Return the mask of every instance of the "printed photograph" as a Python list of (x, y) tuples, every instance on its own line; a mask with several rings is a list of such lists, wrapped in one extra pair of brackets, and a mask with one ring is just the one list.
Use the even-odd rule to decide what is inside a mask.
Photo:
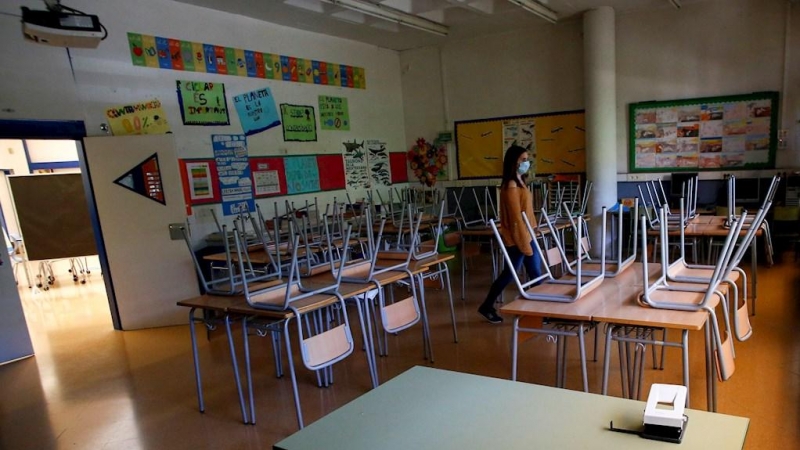
[(745, 151), (745, 136), (733, 136), (727, 137), (727, 136), (723, 138), (723, 151), (727, 153), (741, 153)]
[(743, 119), (741, 120), (735, 120), (731, 121), (725, 120), (723, 128), (723, 135), (727, 136), (736, 135), (742, 135), (747, 134), (747, 121)]
[(636, 112), (636, 116), (635, 121), (636, 124), (647, 124), (656, 123), (656, 110), (641, 110)]
[(636, 154), (636, 167), (641, 168), (656, 168), (656, 156), (654, 152), (649, 154)]
[(747, 136), (746, 141), (745, 147), (746, 151), (754, 151), (769, 150), (770, 144), (770, 140), (769, 136), (765, 135), (761, 135), (759, 136)]
[(698, 154), (678, 154), (676, 158), (676, 167), (698, 167)]
[(700, 122), (700, 137), (704, 138), (713, 137), (721, 137), (723, 133), (723, 122), (720, 120), (716, 120), (712, 121), (708, 121)]
[(717, 168), (721, 167), (722, 158), (721, 155), (715, 154), (708, 154), (704, 155), (700, 155), (699, 160), (699, 168)]
[(766, 117), (770, 117), (772, 112), (770, 100), (759, 100), (761, 101), (752, 102), (748, 104), (749, 113), (749, 117), (754, 118)]
[(696, 122), (700, 120), (700, 110), (699, 106), (686, 106), (679, 109), (678, 114), (678, 122)]
[(699, 137), (699, 124), (695, 122), (690, 124), (681, 124), (678, 128), (677, 133), (677, 137), (681, 138), (684, 137)]
[(653, 123), (654, 124), (648, 124), (636, 125), (635, 136), (636, 139), (652, 139), (657, 137), (657, 133), (658, 129), (657, 125)]
[(674, 107), (667, 108), (661, 108), (656, 111), (656, 119), (658, 123), (665, 123), (663, 124), (671, 123), (673, 124), (678, 121), (678, 110)]
[(747, 127), (746, 127), (748, 135), (766, 135), (770, 133), (770, 120), (769, 116), (764, 118), (754, 118), (747, 121)]
[(677, 141), (677, 149), (678, 153), (695, 153), (699, 152), (699, 138), (679, 138)]
[(654, 154), (656, 151), (656, 145), (655, 141), (649, 140), (651, 141), (637, 141), (635, 145), (635, 154)]
[(744, 166), (745, 161), (744, 158), (744, 154), (727, 154), (722, 156), (722, 162), (723, 166), (728, 167), (739, 167)]
[(677, 126), (673, 123), (669, 124), (658, 124), (657, 126), (656, 137), (660, 139), (669, 139), (674, 140), (677, 136)]
[(660, 154), (663, 153), (675, 153), (677, 150), (677, 140), (671, 140), (669, 141), (660, 141), (656, 143), (656, 153)]
[(701, 105), (701, 121), (714, 121), (723, 119), (723, 105), (719, 104), (720, 105)]
[(727, 121), (732, 121), (744, 119), (748, 118), (748, 105), (745, 103), (728, 103), (724, 105), (724, 119)]
[(677, 159), (677, 155), (656, 155), (656, 167), (670, 168), (677, 167), (676, 163)]
[(722, 139), (705, 139), (700, 141), (700, 153), (718, 153), (722, 151)]

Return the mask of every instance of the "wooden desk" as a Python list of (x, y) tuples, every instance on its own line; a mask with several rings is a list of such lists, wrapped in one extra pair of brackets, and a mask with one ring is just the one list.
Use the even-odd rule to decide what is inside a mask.
[(306, 450), (323, 448), (327, 450), (391, 450), (424, 449), (450, 450), (479, 449), (525, 450), (534, 449), (700, 449), (741, 449), (744, 444), (750, 419), (686, 409), (689, 420), (683, 443), (679, 446), (608, 431), (610, 420), (616, 427), (631, 428), (641, 427), (644, 407), (642, 402), (422, 367), (415, 367), (322, 418), (305, 429), (275, 444), (274, 450)]
[[(608, 349), (613, 326), (622, 326), (673, 329), (680, 330), (682, 334), (681, 343), (666, 343), (666, 345), (682, 348), (684, 366), (683, 371), (684, 384), (689, 388), (688, 363), (688, 330), (703, 330), (709, 314), (704, 311), (690, 312), (647, 308), (638, 304), (637, 300), (643, 289), (642, 263), (635, 263), (615, 278), (605, 278), (599, 286), (573, 303), (563, 303), (518, 299), (502, 307), (500, 312), (514, 315), (514, 321), (512, 337), (512, 380), (516, 380), (519, 341), (529, 333), (554, 334), (551, 330), (542, 326), (542, 322), (545, 318), (572, 321), (580, 325), (579, 331), (568, 335), (578, 337), (581, 351), (581, 368), (583, 372), (584, 390), (588, 391), (588, 384), (586, 378), (586, 359), (583, 332), (595, 323), (600, 322), (611, 324), (607, 331), (603, 386), (605, 391), (610, 353)], [(707, 364), (708, 389), (713, 389), (714, 380), (712, 370)], [(714, 408), (714, 400), (709, 396), (709, 410)], [(660, 263), (657, 267), (650, 270), (656, 273), (660, 270)], [(716, 301), (708, 306), (716, 307)], [(709, 350), (710, 342), (705, 342)]]

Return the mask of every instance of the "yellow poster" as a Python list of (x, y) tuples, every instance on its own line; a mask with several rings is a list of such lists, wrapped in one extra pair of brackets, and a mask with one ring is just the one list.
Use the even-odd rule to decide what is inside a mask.
[(502, 122), (497, 120), (458, 124), (456, 131), (458, 158), (458, 166), (459, 178), (475, 178), (502, 177), (503, 138)]
[(151, 67), (158, 68), (159, 66), (155, 37), (147, 35), (141, 35), (145, 67)]
[(203, 47), (202, 43), (191, 42), (192, 49), (194, 66), (194, 72), (207, 72), (206, 67)]
[(157, 98), (146, 102), (118, 106), (110, 108), (106, 111), (107, 120), (113, 135), (117, 136), (130, 135), (155, 134), (164, 134), (171, 131), (161, 104)]

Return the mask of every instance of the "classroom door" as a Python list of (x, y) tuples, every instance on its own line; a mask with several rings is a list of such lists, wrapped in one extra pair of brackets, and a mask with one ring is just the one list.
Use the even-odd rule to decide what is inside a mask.
[(86, 162), (94, 196), (122, 329), (129, 330), (186, 323), (186, 311), (176, 306), (176, 302), (199, 294), (197, 281), (191, 258), (184, 240), (170, 240), (169, 223), (185, 223), (185, 209), (173, 137), (169, 135), (151, 136), (99, 137), (85, 139)]

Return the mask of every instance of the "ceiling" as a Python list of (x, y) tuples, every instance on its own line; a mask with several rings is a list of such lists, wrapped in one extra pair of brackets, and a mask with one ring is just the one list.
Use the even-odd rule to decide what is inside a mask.
[[(548, 22), (506, 0), (365, 0), (444, 24), (449, 27), (449, 35), (445, 37), (401, 25), (318, 0), (175, 0), (181, 2), (236, 14), (290, 27), (353, 40), (395, 50), (402, 50), (440, 44), (450, 41), (467, 39), (532, 27), (544, 27), (551, 26)], [(618, 12), (640, 9), (674, 8), (668, 0), (540, 0), (557, 13), (559, 21), (577, 17), (581, 12), (600, 6), (611, 6)], [(680, 0), (684, 5), (704, 0)]]

